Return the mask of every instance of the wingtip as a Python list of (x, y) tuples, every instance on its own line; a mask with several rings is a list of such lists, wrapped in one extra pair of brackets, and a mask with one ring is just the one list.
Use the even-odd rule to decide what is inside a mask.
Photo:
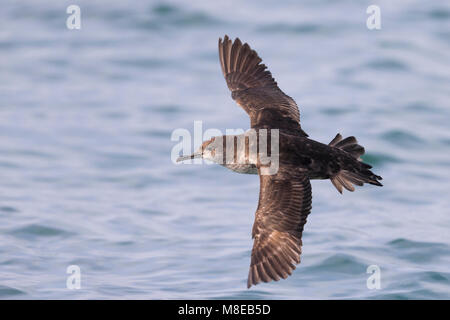
[(236, 37), (233, 42), (231, 39), (226, 33), (223, 38), (222, 40), (222, 37), (219, 37), (219, 44), (225, 43), (229, 41), (232, 41), (230, 42), (235, 43), (239, 46), (242, 46), (242, 42), (239, 37)]
[(251, 271), (249, 271), (249, 274), (247, 280), (247, 289), (249, 289), (253, 286), (251, 285), (255, 285), (256, 284), (252, 282), (251, 273)]

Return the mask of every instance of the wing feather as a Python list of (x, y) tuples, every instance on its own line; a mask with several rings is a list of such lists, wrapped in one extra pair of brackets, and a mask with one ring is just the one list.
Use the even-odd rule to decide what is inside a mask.
[(308, 177), (303, 173), (290, 166), (280, 165), (278, 173), (274, 175), (260, 175), (260, 192), (258, 208), (256, 212), (252, 235), (254, 240), (248, 279), (248, 287), (262, 282), (277, 281), (281, 278), (285, 279), (290, 275), (300, 261), (302, 241), (301, 239), (304, 225), (311, 210), (311, 185)]
[(251, 120), (252, 128), (259, 127), (271, 127), (279, 129), (287, 128), (292, 129), (297, 129), (302, 135), (307, 136), (300, 126), (300, 115), (298, 107), (294, 100), (282, 92), (279, 88), (271, 73), (264, 64), (261, 64), (262, 60), (255, 51), (251, 49), (247, 43), (243, 44), (238, 37), (234, 42), (226, 35), (223, 40), (220, 37), (218, 45), (219, 49), (219, 57), (223, 74), (234, 99), (249, 115)]

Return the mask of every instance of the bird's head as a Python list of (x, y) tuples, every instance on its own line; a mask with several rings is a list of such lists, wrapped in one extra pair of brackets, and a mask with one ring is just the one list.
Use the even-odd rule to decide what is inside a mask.
[(202, 158), (208, 160), (219, 163), (223, 160), (223, 137), (214, 137), (202, 143), (198, 150), (192, 154), (187, 156), (180, 156), (177, 160), (177, 162), (198, 158)]

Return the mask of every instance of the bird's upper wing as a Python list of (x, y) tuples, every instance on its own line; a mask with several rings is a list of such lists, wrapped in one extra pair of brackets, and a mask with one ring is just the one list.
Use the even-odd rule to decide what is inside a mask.
[(270, 72), (264, 64), (260, 64), (262, 60), (258, 55), (247, 43), (242, 44), (238, 37), (233, 43), (226, 35), (223, 40), (219, 38), (219, 54), (222, 71), (228, 86), (232, 93), (232, 97), (247, 113), (250, 116), (252, 128), (266, 126), (271, 128), (286, 129), (296, 129), (306, 136), (308, 135), (302, 131), (300, 125), (300, 114), (297, 105), (293, 99), (285, 94), (280, 90)]
[(301, 239), (304, 225), (311, 210), (311, 184), (306, 175), (293, 167), (280, 164), (279, 172), (274, 175), (260, 175), (260, 191), (258, 208), (256, 212), (252, 235), (254, 242), (251, 257), (251, 261), (247, 283), (248, 287), (259, 283), (273, 280), (277, 281), (290, 275), (300, 261), (302, 241)]

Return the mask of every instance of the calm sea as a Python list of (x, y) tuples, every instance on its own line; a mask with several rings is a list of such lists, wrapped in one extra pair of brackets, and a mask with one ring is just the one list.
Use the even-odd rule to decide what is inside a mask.
[[(344, 0), (272, 1), (87, 1), (30, 1), (2, 0), (0, 15), (0, 299), (171, 299), (175, 298), (208, 299), (450, 299), (450, 53), (450, 5), (444, 1), (376, 1), (381, 10), (381, 30), (368, 30), (366, 9), (373, 2)], [(214, 165), (174, 165), (169, 157), (175, 144), (170, 135), (177, 127), (193, 131), (194, 121), (203, 121), (203, 129), (249, 128), (249, 118), (231, 99), (218, 63), (217, 40), (225, 34), (248, 42), (258, 51), (284, 91), (296, 100), (301, 110), (302, 127), (314, 139), (327, 143), (340, 131), (344, 136), (355, 135), (368, 152), (364, 158), (383, 178), (384, 188), (367, 186), (339, 195), (329, 181), (313, 181), (313, 208), (304, 232), (302, 262), (288, 280), (259, 285), (249, 290), (245, 289), (252, 243), (250, 233), (258, 199), (259, 181), (258, 176), (240, 175)], [(67, 7), (73, 3), (81, 7), (81, 30), (66, 29)], [(81, 273), (81, 289), (67, 289), (67, 267), (77, 264)], [(379, 266), (381, 289), (367, 289), (368, 266)]]

